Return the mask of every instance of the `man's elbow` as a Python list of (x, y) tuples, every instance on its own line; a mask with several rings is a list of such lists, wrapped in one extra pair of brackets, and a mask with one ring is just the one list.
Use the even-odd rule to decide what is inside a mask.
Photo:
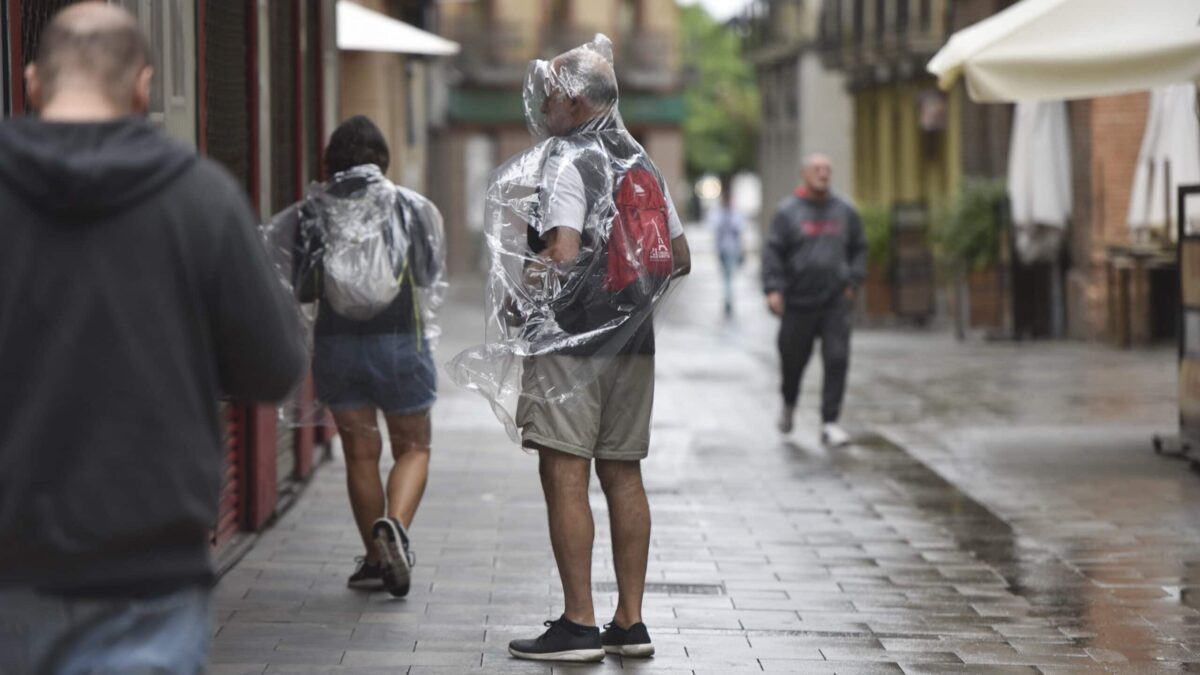
[(560, 245), (547, 249), (546, 254), (556, 265), (566, 265), (572, 263), (578, 257), (579, 251), (578, 247), (564, 246)]
[(683, 260), (677, 259), (674, 266), (673, 277), (679, 278), (690, 274), (691, 270), (691, 263), (690, 258), (684, 258)]
[(578, 233), (562, 228), (554, 228), (547, 239), (547, 246), (543, 254), (557, 265), (565, 265), (574, 262), (580, 253), (581, 239)]
[(309, 361), (309, 355), (302, 340), (296, 339), (261, 354), (259, 358), (246, 360), (236, 365), (231, 363), (225, 370), (222, 379), (224, 394), (238, 400), (271, 403), (283, 400), (293, 392), (305, 376)]
[(673, 269), (672, 276), (677, 278), (688, 275), (691, 270), (691, 262), (690, 249), (686, 237), (681, 235), (671, 241), (673, 264)]

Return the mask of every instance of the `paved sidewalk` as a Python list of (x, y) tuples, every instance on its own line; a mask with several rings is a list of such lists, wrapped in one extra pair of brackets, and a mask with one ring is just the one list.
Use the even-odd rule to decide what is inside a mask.
[[(856, 336), (847, 422), (860, 436), (854, 447), (826, 452), (815, 444), (820, 368), (816, 359), (806, 379), (800, 430), (783, 440), (772, 427), (777, 408), (773, 329), (746, 270), (738, 322), (720, 321), (716, 266), (697, 235), (696, 272), (663, 320), (652, 454), (644, 466), (655, 520), (645, 616), (659, 653), (649, 661), (611, 657), (601, 666), (563, 666), (554, 672), (1036, 673), (1200, 671), (1200, 615), (1191, 605), (1200, 536), (1191, 517), (1200, 501), (1200, 478), (1148, 452), (1148, 432), (1172, 425), (1174, 375), (1169, 351), (1124, 353), (1081, 345), (959, 345), (947, 336), (913, 332), (861, 332)], [(562, 610), (534, 460), (507, 441), (483, 400), (444, 384), (436, 412), (433, 474), (412, 534), (418, 560), (412, 594), (403, 601), (344, 588), (358, 549), (338, 460), (323, 467), (297, 504), (219, 584), (213, 673), (548, 673), (551, 667), (510, 659), (506, 641), (535, 634)], [(615, 603), (604, 499), (595, 486), (597, 620), (608, 621)], [(462, 289), (447, 313), (441, 361), (472, 341), (482, 328), (477, 309)]]

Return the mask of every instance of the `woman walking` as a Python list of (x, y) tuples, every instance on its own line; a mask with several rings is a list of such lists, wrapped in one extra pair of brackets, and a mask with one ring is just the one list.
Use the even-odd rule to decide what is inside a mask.
[[(431, 410), (436, 398), (436, 371), (432, 353), (437, 330), (432, 313), (443, 294), (445, 249), (441, 216), (434, 205), (416, 192), (395, 186), (385, 177), (390, 153), (380, 130), (365, 116), (356, 116), (342, 123), (331, 136), (324, 158), (328, 182), (314, 186), (299, 207), (292, 280), (302, 301), (319, 303), (314, 332), (313, 373), (319, 402), (332, 412), (344, 450), (350, 504), (365, 549), (348, 581), (349, 587), (363, 589), (385, 588), (394, 596), (406, 596), (415, 559), (408, 534), (426, 486), (431, 453)], [(382, 434), (377, 420), (382, 413), (395, 462), (384, 482), (381, 476)]]

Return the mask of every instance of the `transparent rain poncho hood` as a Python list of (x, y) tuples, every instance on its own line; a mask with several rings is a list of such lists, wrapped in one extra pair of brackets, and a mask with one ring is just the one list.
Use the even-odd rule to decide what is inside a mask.
[[(537, 144), (506, 161), (492, 174), (486, 194), (485, 231), (489, 262), (486, 290), (485, 343), (458, 354), (447, 366), (453, 381), (485, 396), (513, 440), (519, 440), (518, 402), (533, 397), (552, 404), (562, 403), (596, 381), (620, 357), (654, 353), (653, 314), (671, 288), (674, 269), (671, 240), (683, 233), (661, 173), (625, 128), (619, 114), (611, 42), (601, 34), (594, 40), (548, 61), (531, 62), (523, 93), (527, 124)], [(569, 376), (550, 382), (531, 382), (538, 375), (524, 365), (538, 358), (556, 358), (568, 363)]]
[(280, 278), (300, 306), (314, 354), (314, 371), (319, 379), (316, 402), (307, 409), (281, 410), (279, 423), (295, 425), (323, 424), (323, 405), (344, 398), (340, 389), (360, 386), (348, 377), (340, 380), (334, 359), (349, 363), (355, 358), (366, 358), (380, 382), (391, 381), (433, 392), (437, 386), (434, 374), (414, 371), (411, 361), (386, 354), (350, 354), (325, 348), (339, 337), (362, 335), (379, 336), (398, 335), (419, 352), (432, 352), (441, 333), (436, 315), (445, 295), (445, 241), (442, 217), (436, 207), (419, 193), (393, 184), (374, 164), (365, 164), (336, 174), (326, 182), (310, 184), (304, 199), (276, 215), (264, 228), (264, 235)]

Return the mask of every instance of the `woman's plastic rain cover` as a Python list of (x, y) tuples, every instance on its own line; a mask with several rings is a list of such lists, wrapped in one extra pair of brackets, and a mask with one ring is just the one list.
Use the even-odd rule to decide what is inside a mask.
[[(537, 144), (506, 161), (492, 174), (486, 194), (485, 231), (489, 265), (486, 287), (485, 343), (460, 353), (446, 366), (453, 381), (486, 397), (513, 440), (519, 441), (518, 400), (533, 398), (559, 404), (594, 384), (616, 357), (654, 353), (653, 313), (668, 295), (673, 271), (671, 232), (680, 229), (664, 180), (641, 146), (631, 136), (620, 119), (610, 40), (599, 33), (594, 40), (548, 61), (532, 61), (524, 84), (525, 117)], [(538, 382), (533, 370), (524, 367), (530, 359), (560, 358), (568, 375), (553, 382)], [(556, 251), (552, 244), (571, 237), (567, 230), (577, 232), (578, 254), (571, 257), (572, 247)]]
[[(445, 262), (446, 250), (443, 221), (438, 209), (420, 193), (393, 184), (374, 164), (365, 164), (336, 174), (326, 182), (311, 184), (304, 199), (276, 215), (262, 230), (279, 277), (300, 306), (311, 348), (322, 339), (323, 326), (336, 335), (386, 331), (389, 322), (404, 326), (403, 333), (410, 334), (418, 350), (434, 350), (441, 334), (437, 314), (446, 293)], [(377, 373), (381, 378), (436, 390), (436, 381), (432, 374), (417, 383), (405, 359), (376, 359), (371, 368), (390, 372)], [(289, 402), (280, 408), (280, 425), (323, 425), (325, 401), (318, 400), (304, 409)], [(324, 396), (337, 398), (338, 378), (326, 378)]]

